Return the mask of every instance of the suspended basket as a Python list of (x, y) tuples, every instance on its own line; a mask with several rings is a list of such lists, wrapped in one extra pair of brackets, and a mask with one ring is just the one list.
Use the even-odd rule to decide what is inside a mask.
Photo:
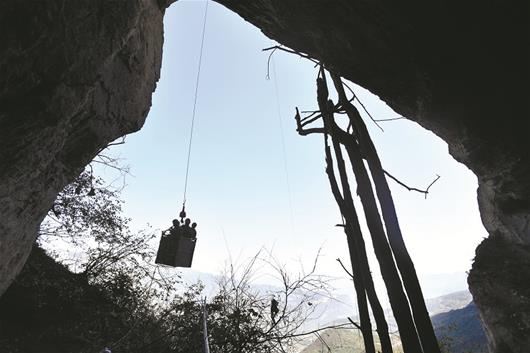
[(172, 267), (184, 267), (188, 268), (191, 267), (197, 238), (193, 238), (182, 235), (181, 232), (162, 232), (162, 233), (155, 263), (160, 265), (164, 265)]

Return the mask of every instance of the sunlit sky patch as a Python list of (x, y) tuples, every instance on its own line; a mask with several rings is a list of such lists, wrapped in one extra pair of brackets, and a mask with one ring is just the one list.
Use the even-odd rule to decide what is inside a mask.
[[(190, 217), (198, 223), (198, 239), (193, 270), (218, 274), (228, 258), (241, 259), (252, 255), (263, 246), (274, 251), (275, 256), (287, 263), (300, 261), (309, 263), (321, 247), (320, 272), (335, 276), (345, 276), (336, 259), (348, 260), (346, 241), (341, 229), (334, 226), (341, 218), (332, 196), (324, 169), (323, 143), (321, 136), (299, 137), (295, 130), (294, 107), (311, 110), (316, 108), (316, 70), (312, 63), (290, 54), (278, 52), (273, 55), (275, 74), (267, 81), (267, 54), (261, 51), (274, 43), (253, 26), (217, 3), (211, 2), (209, 6), (190, 172), (187, 207)], [(477, 179), (465, 166), (456, 162), (448, 153), (446, 142), (408, 119), (381, 123), (384, 132), (366, 120), (386, 170), (410, 185), (425, 188), (438, 173), (442, 177), (432, 188), (427, 201), (421, 194), (410, 192), (390, 181), (404, 236), (418, 272), (422, 274), (459, 273), (469, 270), (476, 246), (486, 234), (480, 220), (476, 198)], [(148, 223), (159, 229), (167, 228), (178, 214), (181, 205), (204, 5), (203, 1), (178, 1), (167, 10), (165, 21), (165, 39), (162, 71), (147, 122), (140, 132), (128, 136), (125, 145), (113, 147), (112, 153), (122, 157), (132, 170), (123, 193), (126, 214), (131, 217), (135, 228), (144, 228)], [(353, 87), (372, 115), (382, 119), (400, 116), (376, 96), (357, 86)], [(279, 102), (275, 94), (275, 81), (278, 88)], [(375, 262), (371, 272), (379, 273)], [(111, 178), (111, 170), (101, 172)], [(282, 146), (282, 133), (285, 143), (285, 151)]]

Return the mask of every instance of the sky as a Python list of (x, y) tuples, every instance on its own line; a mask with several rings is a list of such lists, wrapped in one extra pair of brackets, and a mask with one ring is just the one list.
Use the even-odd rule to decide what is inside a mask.
[[(323, 137), (315, 135), (301, 137), (295, 132), (294, 107), (304, 110), (316, 109), (316, 70), (311, 62), (290, 54), (276, 51), (271, 62), (271, 79), (267, 80), (267, 53), (261, 50), (275, 44), (252, 25), (219, 4), (209, 2), (191, 156), (187, 197), (188, 216), (198, 223), (198, 238), (193, 267), (196, 272), (220, 273), (228, 258), (239, 261), (251, 256), (262, 247), (272, 249), (276, 257), (286, 263), (310, 263), (321, 247), (320, 273), (345, 277), (335, 258), (348, 259), (345, 236), (335, 224), (340, 223), (340, 215), (332, 196), (324, 168)], [(370, 121), (366, 121), (385, 169), (409, 185), (424, 188), (438, 175), (442, 176), (433, 186), (426, 200), (422, 194), (411, 192), (389, 181), (406, 243), (419, 273), (425, 275), (466, 272), (470, 269), (475, 248), (487, 234), (481, 223), (476, 198), (477, 179), (465, 166), (456, 162), (448, 153), (447, 144), (431, 132), (408, 120), (382, 122), (383, 132)], [(146, 123), (140, 131), (127, 137), (124, 145), (113, 147), (111, 152), (132, 168), (123, 193), (126, 215), (132, 218), (132, 227), (140, 229), (149, 224), (164, 230), (178, 214), (182, 203), (186, 164), (205, 1), (178, 1), (167, 10), (165, 18), (165, 38), (161, 76)], [(355, 92), (374, 117), (382, 119), (400, 116), (374, 95), (361, 87), (353, 85)], [(112, 171), (100, 171), (108, 179)]]

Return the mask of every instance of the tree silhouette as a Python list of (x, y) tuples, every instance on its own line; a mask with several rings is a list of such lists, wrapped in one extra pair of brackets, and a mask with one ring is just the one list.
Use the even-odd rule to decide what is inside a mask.
[[(388, 174), (383, 169), (376, 150), (365, 125), (356, 107), (353, 103), (357, 96), (347, 97), (342, 80), (337, 74), (330, 72), (338, 97), (336, 104), (330, 99), (324, 66), (321, 66), (317, 80), (317, 98), (319, 109), (302, 118), (298, 110), (296, 114), (297, 130), (300, 135), (323, 134), (325, 143), (326, 170), (333, 194), (345, 221), (344, 228), (348, 243), (355, 287), (361, 319), (361, 327), (367, 352), (375, 352), (370, 319), (367, 313), (367, 297), (373, 312), (383, 353), (392, 352), (387, 324), (375, 291), (366, 257), (366, 251), (348, 179), (348, 174), (343, 152), (346, 152), (357, 186), (357, 194), (361, 202), (374, 249), (387, 290), (390, 302), (399, 330), (403, 348), (406, 353), (436, 353), (440, 351), (425, 304), (420, 285), (411, 259), (404, 243), (390, 190), (386, 178)], [(342, 128), (335, 115), (346, 116), (347, 128)], [(425, 191), (408, 187), (390, 174), (391, 178), (409, 189), (427, 194), (430, 187), (434, 182)], [(321, 120), (323, 126), (307, 128), (305, 126)], [(335, 175), (335, 167), (338, 171), (339, 182)]]

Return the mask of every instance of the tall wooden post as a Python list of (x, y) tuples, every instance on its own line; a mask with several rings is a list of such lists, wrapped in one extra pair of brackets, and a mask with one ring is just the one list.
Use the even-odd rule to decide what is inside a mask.
[(203, 325), (203, 352), (206, 353), (210, 353), (208, 336), (207, 323), (207, 319), (206, 302), (206, 298), (205, 300), (204, 298), (202, 307)]

